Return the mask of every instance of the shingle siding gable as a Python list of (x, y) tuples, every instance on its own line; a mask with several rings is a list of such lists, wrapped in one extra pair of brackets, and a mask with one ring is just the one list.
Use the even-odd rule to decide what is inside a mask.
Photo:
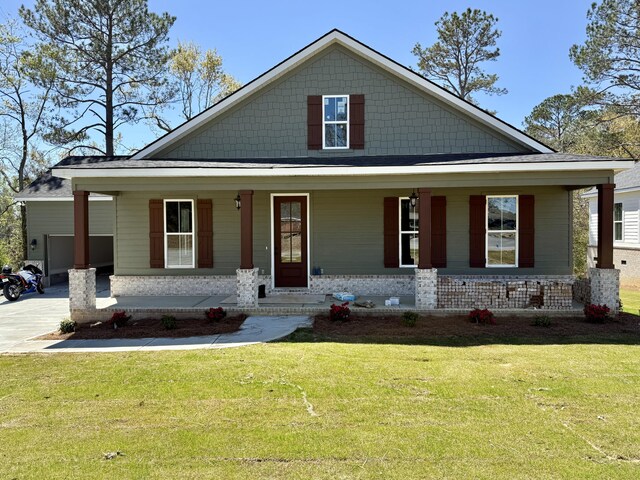
[(339, 47), (332, 47), (329, 51), (297, 69), (274, 85), (256, 94), (171, 148), (158, 153), (155, 157), (193, 158), (297, 157), (327, 155), (322, 151), (310, 151), (307, 147), (307, 97), (311, 95), (364, 93), (366, 100), (365, 149), (352, 152), (347, 151), (345, 155), (410, 155), (432, 153), (450, 153), (493, 152), (510, 153), (526, 150), (447, 107), (371, 64)]

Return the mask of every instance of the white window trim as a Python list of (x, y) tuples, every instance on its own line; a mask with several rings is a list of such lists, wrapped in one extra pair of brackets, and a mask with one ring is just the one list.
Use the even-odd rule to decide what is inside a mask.
[[(419, 228), (416, 230), (402, 230), (402, 209), (401, 205), (403, 200), (410, 200), (410, 197), (398, 197), (398, 232), (399, 230), (398, 239), (399, 268), (417, 268), (418, 264), (402, 264), (402, 234), (410, 234), (414, 233), (419, 235)], [(416, 214), (417, 212), (417, 204), (416, 206)], [(419, 216), (418, 219), (419, 222)]]
[[(349, 95), (322, 95), (322, 142), (323, 150), (345, 150), (350, 148), (350, 134), (349, 130), (350, 120), (350, 100)], [(325, 120), (325, 111), (324, 113), (325, 99), (329, 98), (346, 98), (347, 104), (347, 117), (346, 121), (341, 120), (329, 121)], [(343, 124), (346, 123), (346, 130), (347, 134), (346, 143), (346, 147), (338, 146), (330, 147), (326, 146), (325, 131), (325, 124)]]
[[(613, 241), (619, 243), (623, 243), (625, 240), (624, 217), (625, 217), (624, 202), (620, 201), (614, 202), (613, 223)], [(615, 227), (616, 223), (621, 223), (621, 239), (615, 239)], [(615, 220), (615, 205), (621, 204), (621, 220)]]
[[(485, 214), (485, 268), (518, 268), (519, 262), (519, 195), (509, 194), (504, 195), (486, 195)], [(488, 238), (490, 233), (511, 233), (515, 230), (488, 230), (488, 207), (490, 198), (511, 198), (516, 197), (516, 217), (515, 240), (515, 265), (501, 265), (489, 264), (489, 243)]]
[[(176, 269), (195, 268), (195, 252), (196, 248), (195, 237), (195, 224), (194, 220), (195, 214), (195, 205), (193, 199), (164, 199), (163, 204), (163, 221), (164, 243), (164, 262), (165, 268), (172, 269)], [(169, 202), (190, 202), (192, 206), (191, 211), (191, 222), (192, 232), (188, 233), (179, 232), (173, 233), (167, 233), (167, 225), (166, 204)], [(192, 238), (192, 252), (191, 265), (168, 266), (168, 248), (167, 235), (186, 236), (190, 235)]]

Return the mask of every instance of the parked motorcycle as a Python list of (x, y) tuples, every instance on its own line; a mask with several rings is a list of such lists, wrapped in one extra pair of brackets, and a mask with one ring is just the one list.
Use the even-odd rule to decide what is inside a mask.
[(3, 286), (3, 293), (6, 299), (10, 301), (15, 301), (19, 299), (22, 294), (32, 293), (37, 291), (40, 294), (44, 294), (44, 287), (42, 282), (43, 276), (43, 272), (37, 267), (31, 264), (26, 266), (21, 270), (14, 274), (10, 266), (6, 265), (2, 268), (2, 274), (0, 274), (0, 280)]

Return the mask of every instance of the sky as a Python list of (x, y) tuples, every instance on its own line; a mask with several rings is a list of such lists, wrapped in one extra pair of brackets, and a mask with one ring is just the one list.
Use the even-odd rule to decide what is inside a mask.
[[(497, 112), (498, 117), (519, 128), (532, 108), (551, 95), (570, 92), (571, 87), (581, 84), (582, 73), (571, 61), (568, 54), (570, 46), (585, 41), (586, 13), (593, 0), (398, 0), (387, 2), (343, 0), (339, 2), (269, 1), (216, 2), (203, 0), (149, 0), (150, 11), (166, 12), (178, 17), (170, 33), (172, 46), (179, 41), (194, 41), (204, 49), (215, 48), (222, 57), (224, 69), (243, 83), (247, 83), (289, 56), (334, 28), (339, 29), (385, 55), (406, 66), (416, 67), (417, 58), (410, 52), (417, 41), (427, 47), (438, 40), (434, 24), (445, 12), (462, 11), (468, 7), (481, 9), (496, 16), (502, 35), (498, 41), (501, 54), (497, 61), (484, 64), (486, 70), (499, 76), (498, 86), (509, 90), (504, 96), (476, 96), (481, 107)], [(143, 127), (123, 131), (126, 144), (132, 147), (141, 147), (155, 138), (156, 134)], [(0, 0), (0, 17), (16, 15), (20, 5), (33, 6), (34, 0)]]

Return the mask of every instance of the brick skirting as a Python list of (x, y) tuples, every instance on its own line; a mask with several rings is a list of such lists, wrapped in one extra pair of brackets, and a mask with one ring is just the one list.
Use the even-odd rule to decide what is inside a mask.
[(520, 277), (504, 276), (438, 276), (437, 301), (437, 308), (476, 308), (517, 309), (533, 307), (550, 310), (571, 309), (573, 296), (572, 285), (574, 280), (573, 276), (524, 276)]

